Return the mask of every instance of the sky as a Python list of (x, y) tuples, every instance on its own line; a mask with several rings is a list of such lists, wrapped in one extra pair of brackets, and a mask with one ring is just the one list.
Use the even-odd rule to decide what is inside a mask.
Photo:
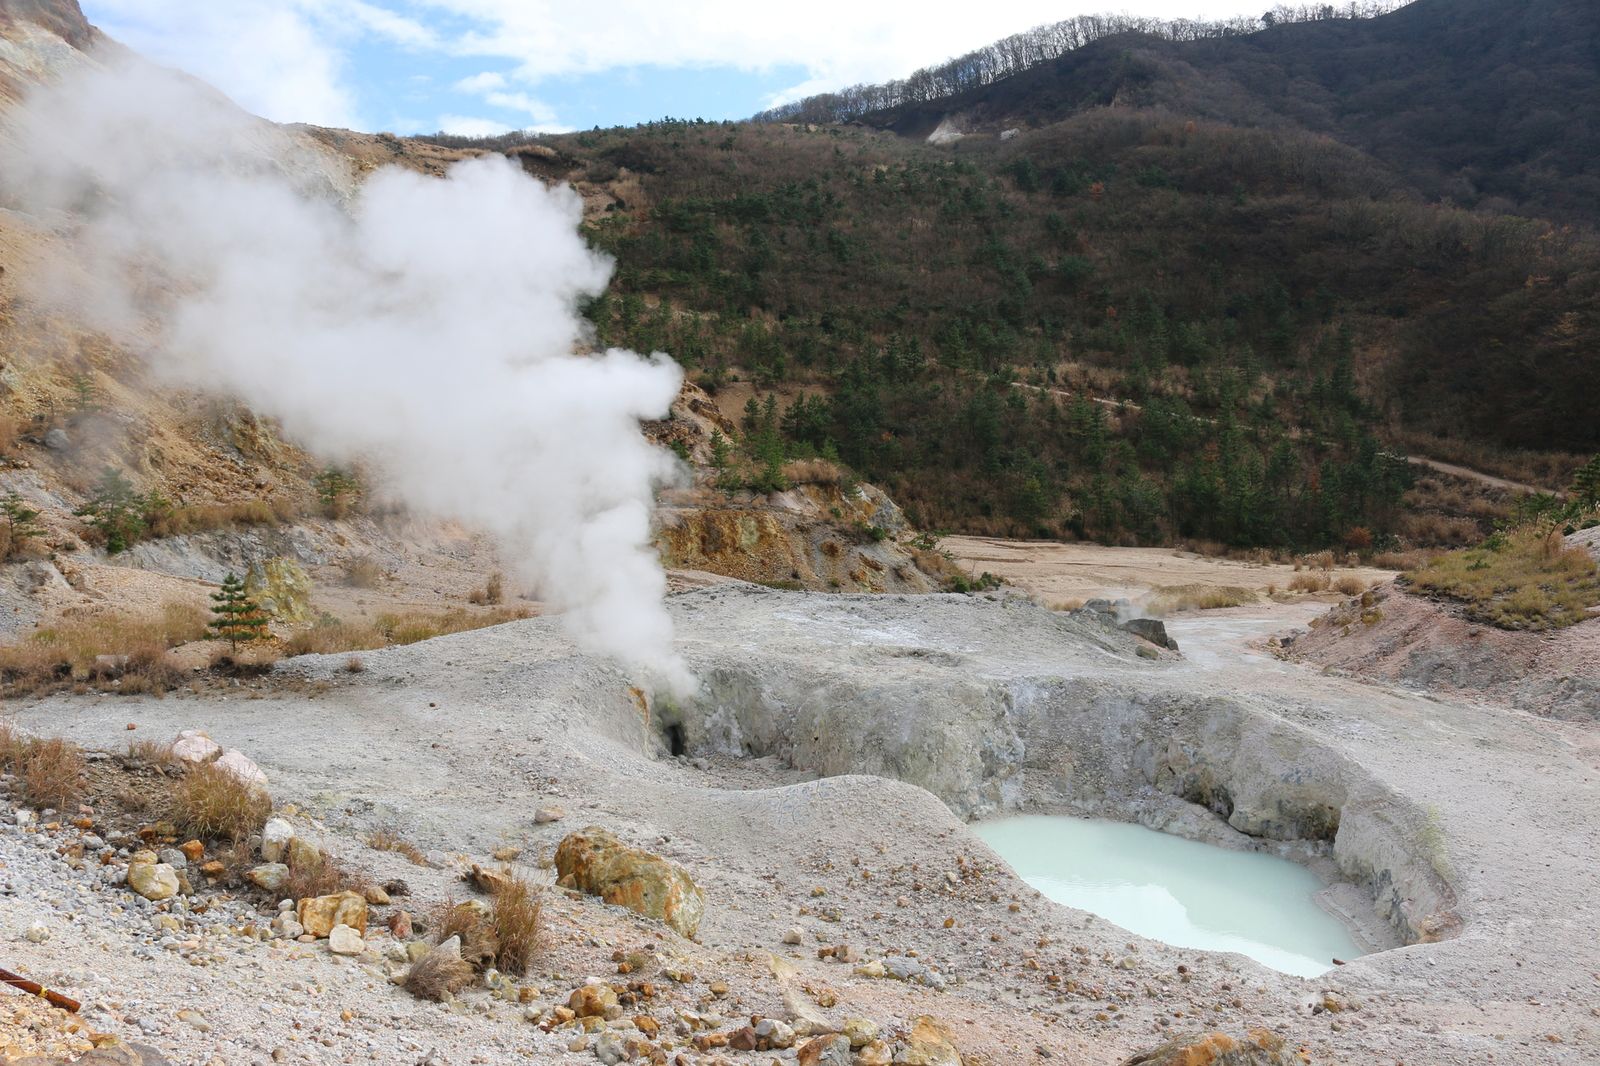
[(1271, 5), (1263, 0), (994, 0), (988, 4), (942, 0), (809, 0), (804, 4), (723, 0), (611, 0), (603, 4), (544, 0), (81, 0), (86, 16), (109, 35), (157, 62), (184, 70), (220, 88), (242, 106), (269, 119), (398, 134), (448, 132), (480, 136), (516, 130), (552, 132), (637, 123), (665, 117), (737, 120), (778, 103), (852, 84), (892, 79), (1037, 24), (1109, 10), (1166, 18), (1209, 18), (1258, 13)]

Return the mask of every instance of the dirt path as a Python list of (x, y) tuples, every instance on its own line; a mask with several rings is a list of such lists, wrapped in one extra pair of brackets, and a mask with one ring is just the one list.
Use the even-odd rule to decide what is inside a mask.
[[(940, 546), (951, 553), (956, 562), (974, 574), (993, 573), (1028, 591), (1047, 605), (1098, 597), (1143, 600), (1154, 590), (1193, 586), (1240, 589), (1260, 595), (1272, 588), (1286, 589), (1297, 572), (1292, 565), (1255, 563), (1209, 557), (1168, 548), (1119, 548), (1099, 545), (962, 536), (942, 537)], [(1337, 568), (1330, 576), (1352, 575), (1367, 584), (1390, 580), (1394, 572), (1367, 567)]]
[(1532, 494), (1547, 494), (1564, 495), (1558, 490), (1534, 486), (1529, 484), (1501, 478), (1462, 466), (1413, 455), (1409, 457), (1409, 463), (1426, 467), (1440, 473), (1471, 480), (1494, 487), (1511, 491)]

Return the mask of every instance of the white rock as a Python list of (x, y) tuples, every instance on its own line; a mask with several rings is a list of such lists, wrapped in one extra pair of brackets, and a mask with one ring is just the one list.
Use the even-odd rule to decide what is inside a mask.
[(267, 777), (253, 761), (236, 749), (230, 749), (216, 760), (216, 766), (227, 771), (244, 783), (263, 787), (267, 786)]
[(14, 814), (14, 818), (15, 824), (19, 827), (26, 827), (32, 824), (35, 818), (34, 811), (23, 809), (17, 809)]
[(193, 763), (202, 763), (214, 758), (222, 751), (221, 746), (211, 739), (203, 730), (182, 730), (171, 746), (172, 755), (180, 759)]
[(536, 810), (534, 817), (534, 824), (539, 825), (552, 823), (561, 819), (566, 815), (564, 809), (558, 806), (546, 806)]
[(145, 862), (131, 862), (127, 871), (128, 884), (140, 895), (149, 900), (158, 901), (170, 898), (178, 893), (180, 885), (176, 871), (169, 864)]
[(347, 925), (341, 924), (333, 926), (328, 938), (329, 949), (333, 954), (352, 956), (360, 955), (365, 951), (366, 945), (363, 939), (355, 929)]
[(51, 933), (50, 928), (41, 922), (35, 921), (28, 926), (24, 934), (25, 939), (31, 943), (40, 944), (50, 939)]
[(266, 863), (277, 863), (283, 861), (289, 844), (296, 834), (292, 824), (280, 817), (272, 817), (266, 823), (262, 831), (261, 856)]
[(800, 945), (803, 941), (803, 931), (798, 928), (790, 928), (784, 935), (782, 939), (783, 943), (787, 945)]
[(278, 936), (284, 939), (295, 939), (304, 934), (305, 930), (303, 926), (292, 914), (281, 912), (271, 921), (271, 929)]

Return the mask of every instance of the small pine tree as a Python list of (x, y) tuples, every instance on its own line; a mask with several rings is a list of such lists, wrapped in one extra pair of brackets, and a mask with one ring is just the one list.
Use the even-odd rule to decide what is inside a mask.
[(99, 485), (89, 502), (75, 512), (105, 537), (107, 551), (114, 554), (126, 549), (138, 541), (147, 532), (146, 509), (146, 498), (137, 493), (132, 483), (115, 468), (108, 467), (104, 471)]
[(1580, 505), (1585, 508), (1600, 506), (1600, 453), (1577, 471), (1569, 491)]
[(243, 581), (230, 572), (226, 576), (218, 593), (212, 594), (213, 618), (207, 629), (215, 636), (229, 641), (232, 649), (236, 651), (239, 643), (263, 639), (268, 635), (268, 619), (255, 602), (247, 595)]
[(19, 552), (27, 540), (41, 536), (45, 530), (37, 523), (39, 512), (29, 507), (17, 492), (11, 490), (0, 501), (0, 515), (5, 519), (7, 536), (4, 557), (9, 558)]

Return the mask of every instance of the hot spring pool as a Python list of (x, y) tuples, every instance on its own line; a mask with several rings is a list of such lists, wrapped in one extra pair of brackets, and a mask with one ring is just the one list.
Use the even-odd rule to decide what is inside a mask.
[(1054, 816), (1024, 816), (977, 824), (972, 828), (1030, 885), (1056, 902), (1100, 916), (1136, 934), (1180, 947), (1241, 953), (1282, 972), (1313, 978), (1331, 968), (1333, 957), (1347, 960), (1363, 953), (1345, 927), (1311, 898), (1324, 886), (1313, 873), (1294, 862), (1268, 855), (1228, 850), (1125, 823)]

